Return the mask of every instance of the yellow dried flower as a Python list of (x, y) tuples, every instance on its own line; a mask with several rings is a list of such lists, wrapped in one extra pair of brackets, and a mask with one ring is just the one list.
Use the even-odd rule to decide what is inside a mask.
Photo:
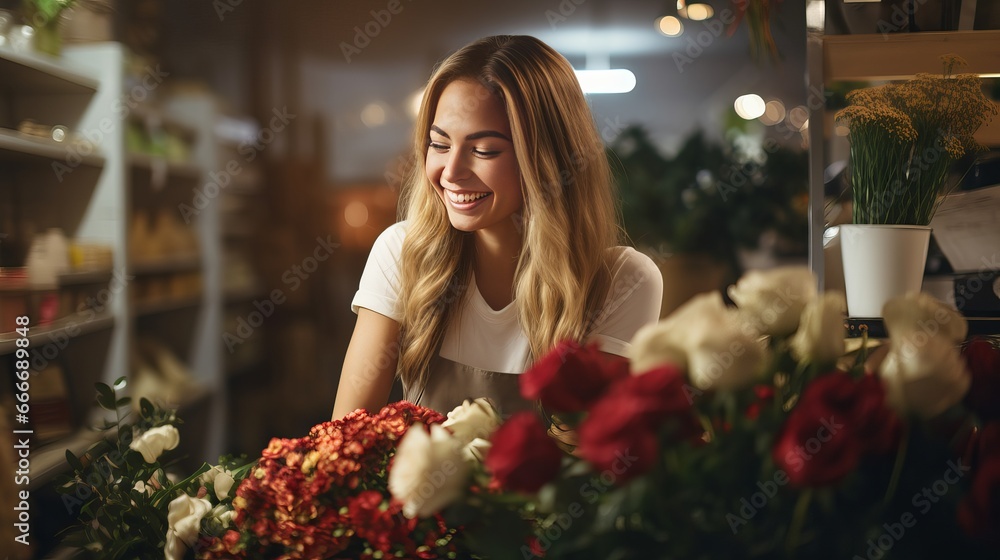
[(966, 60), (954, 55), (941, 56), (943, 75), (919, 74), (907, 81), (854, 90), (847, 95), (849, 106), (835, 114), (837, 121), (847, 124), (851, 146), (852, 180), (855, 199), (855, 223), (928, 224), (941, 196), (949, 190), (948, 173), (951, 164), (969, 152), (983, 149), (973, 138), (976, 131), (998, 114), (997, 104), (984, 95), (980, 77), (971, 74), (955, 75), (954, 69), (967, 66)]

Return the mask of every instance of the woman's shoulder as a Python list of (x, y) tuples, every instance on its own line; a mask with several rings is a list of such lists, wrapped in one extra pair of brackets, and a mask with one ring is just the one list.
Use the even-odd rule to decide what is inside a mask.
[(401, 253), (403, 243), (405, 239), (409, 223), (405, 220), (393, 224), (388, 227), (379, 234), (374, 243), (373, 250), (387, 251), (394, 254)]
[(650, 256), (629, 246), (617, 246), (608, 249), (608, 259), (611, 266), (612, 277), (616, 279), (638, 275), (652, 274), (658, 276), (660, 275), (659, 269), (656, 264)]

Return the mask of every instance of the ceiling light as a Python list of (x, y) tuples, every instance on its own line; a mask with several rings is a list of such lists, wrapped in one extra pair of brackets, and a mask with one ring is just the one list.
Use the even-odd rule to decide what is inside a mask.
[(703, 3), (697, 3), (688, 5), (683, 15), (689, 19), (695, 21), (702, 21), (711, 18), (714, 14), (714, 10), (710, 5)]
[(659, 17), (656, 21), (656, 27), (659, 32), (665, 36), (674, 37), (678, 36), (683, 33), (683, 25), (677, 17), (670, 15)]
[(365, 126), (372, 128), (380, 126), (386, 122), (386, 112), (383, 106), (380, 103), (376, 102), (367, 105), (362, 109), (360, 117)]
[(756, 94), (746, 94), (737, 98), (734, 104), (734, 107), (738, 115), (744, 119), (749, 120), (757, 119), (765, 113), (766, 105), (762, 98)]
[(606, 69), (602, 70), (574, 70), (583, 91), (586, 94), (609, 93), (626, 93), (633, 90), (636, 84), (636, 79), (634, 73), (626, 69)]

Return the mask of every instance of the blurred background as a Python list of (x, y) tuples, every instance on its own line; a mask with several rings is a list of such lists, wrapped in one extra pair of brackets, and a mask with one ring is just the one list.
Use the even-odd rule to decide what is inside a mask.
[[(746, 269), (808, 262), (808, 119), (833, 93), (806, 90), (806, 1), (508, 0), (494, 4), (444, 0), (291, 1), (235, 0), (80, 0), (61, 12), (57, 2), (0, 0), (0, 208), (0, 321), (1, 374), (15, 369), (15, 317), (30, 317), (31, 423), (36, 433), (32, 484), (40, 501), (67, 448), (81, 451), (92, 441), (93, 383), (127, 377), (123, 391), (176, 403), (187, 423), (181, 440), (189, 464), (199, 465), (223, 452), (258, 454), (271, 437), (295, 437), (329, 417), (354, 316), (349, 307), (373, 239), (397, 218), (397, 195), (408, 158), (416, 105), (434, 64), (471, 40), (492, 34), (533, 34), (563, 53), (577, 70), (627, 69), (623, 82), (595, 84), (619, 92), (587, 94), (619, 179), (625, 225), (634, 245), (654, 257), (665, 277), (664, 315), (696, 292), (725, 286)], [(850, 25), (873, 26), (878, 14), (859, 24), (844, 17), (843, 2), (811, 3), (826, 11), (827, 32), (850, 32)], [(13, 407), (13, 391), (3, 384), (4, 406)]]

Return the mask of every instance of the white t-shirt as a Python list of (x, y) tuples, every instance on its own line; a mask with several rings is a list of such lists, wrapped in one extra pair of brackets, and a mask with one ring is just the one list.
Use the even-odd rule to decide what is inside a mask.
[[(514, 374), (523, 373), (531, 363), (528, 341), (518, 321), (516, 305), (512, 302), (500, 311), (492, 309), (479, 292), (473, 275), (469, 288), (458, 296), (466, 298), (461, 314), (448, 328), (443, 339), (440, 356), (452, 362), (491, 372)], [(587, 340), (597, 342), (603, 352), (626, 356), (630, 341), (640, 327), (658, 320), (663, 290), (661, 273), (650, 258), (630, 247), (615, 247), (618, 256), (612, 269), (613, 276), (606, 301), (595, 321)], [(360, 286), (352, 302), (352, 310), (356, 313), (360, 306), (398, 321), (403, 319), (399, 302), (400, 282), (399, 261), (406, 230), (406, 221), (389, 226), (375, 241), (360, 281)]]

